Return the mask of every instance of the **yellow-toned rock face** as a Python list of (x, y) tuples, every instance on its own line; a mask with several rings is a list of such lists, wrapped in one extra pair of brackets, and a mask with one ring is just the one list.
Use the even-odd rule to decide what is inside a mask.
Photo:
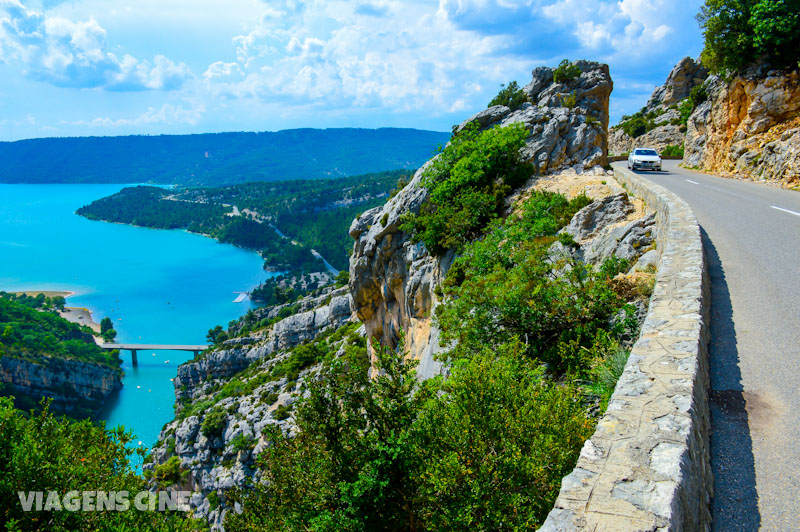
[(687, 132), (685, 164), (717, 174), (759, 180), (776, 181), (787, 187), (800, 187), (800, 74), (793, 72), (788, 74), (772, 72), (765, 77), (738, 77), (726, 83), (714, 78), (709, 84), (710, 100), (697, 107), (690, 118)]

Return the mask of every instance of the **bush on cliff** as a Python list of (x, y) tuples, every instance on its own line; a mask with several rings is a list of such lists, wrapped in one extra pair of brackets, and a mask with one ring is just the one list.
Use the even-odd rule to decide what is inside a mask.
[(609, 319), (625, 305), (611, 287), (610, 280), (623, 267), (611, 261), (597, 270), (570, 258), (551, 255), (551, 246), (560, 239), (569, 246), (569, 235), (556, 235), (578, 210), (590, 202), (584, 195), (568, 201), (561, 195), (536, 192), (524, 205), (519, 216), (508, 219), (504, 224), (494, 223), (485, 237), (468, 245), (449, 270), (444, 287), (445, 303), (437, 308), (436, 317), (442, 331), (442, 342), (454, 346), (448, 354), (451, 358), (468, 357), (484, 348), (500, 349), (509, 343), (520, 342), (519, 355), (547, 363), (554, 372), (584, 375), (594, 362), (595, 354), (591, 348), (608, 327)]
[(253, 490), (235, 490), (231, 498), (242, 505), (242, 514), (229, 513), (226, 522), (227, 531), (376, 531), (529, 530), (542, 523), (564, 476), (569, 470), (593, 427), (576, 387), (547, 381), (540, 370), (510, 351), (503, 353), (485, 351), (455, 365), (449, 378), (430, 380), (419, 386), (414, 374), (414, 363), (404, 359), (401, 351), (376, 350), (377, 376), (368, 378), (365, 358), (334, 362), (310, 388), (310, 396), (297, 407), (298, 434), (290, 438), (273, 428), (268, 434), (272, 442), (258, 460), (265, 477)]
[(553, 72), (553, 81), (557, 83), (561, 83), (570, 81), (580, 76), (581, 72), (580, 68), (578, 65), (570, 63), (569, 59), (564, 59)]
[(524, 144), (529, 132), (523, 124), (516, 123), (506, 127), (496, 127), (481, 132), (475, 124), (469, 125), (455, 136), (433, 161), (423, 175), (421, 183), (429, 192), (428, 199), (422, 205), (418, 214), (408, 214), (404, 216), (401, 229), (412, 234), (414, 240), (423, 242), (431, 253), (442, 254), (451, 248), (458, 248), (479, 236), (489, 222), (501, 215), (505, 198), (511, 191), (524, 183), (532, 174), (532, 167), (521, 159), (519, 150)]
[(502, 85), (499, 93), (491, 101), (487, 107), (490, 107), (498, 105), (503, 105), (508, 107), (513, 111), (520, 109), (524, 103), (528, 101), (527, 96), (521, 87), (519, 87), (516, 81), (511, 81), (508, 86)]

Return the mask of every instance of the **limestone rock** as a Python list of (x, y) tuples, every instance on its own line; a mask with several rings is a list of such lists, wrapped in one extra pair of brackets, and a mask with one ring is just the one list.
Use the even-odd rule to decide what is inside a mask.
[(457, 127), (458, 132), (471, 122), (476, 122), (483, 128), (520, 122), (528, 128), (530, 135), (521, 151), (523, 158), (531, 163), (538, 173), (542, 174), (578, 164), (588, 167), (607, 164), (608, 146), (606, 133), (609, 118), (608, 101), (613, 86), (607, 65), (582, 60), (574, 63), (580, 70), (581, 74), (573, 80), (560, 83), (553, 83), (553, 69), (546, 67), (536, 68), (532, 73), (532, 81), (523, 88), (529, 101), (518, 110), (513, 112), (506, 106), (496, 106), (483, 110), (464, 121)]
[(708, 76), (708, 70), (698, 61), (696, 61), (689, 57), (685, 57), (675, 66), (668, 76), (665, 84), (656, 88), (652, 94), (647, 104), (648, 111), (660, 107), (668, 107), (673, 104), (677, 103), (689, 96), (692, 88), (703, 83)]
[(44, 397), (53, 398), (53, 408), (59, 411), (69, 413), (80, 407), (99, 410), (110, 396), (122, 387), (121, 373), (109, 367), (82, 361), (50, 357), (46, 357), (33, 361), (7, 355), (0, 357), (0, 383), (12, 385), (17, 392), (36, 399)]
[(709, 100), (696, 108), (688, 121), (685, 163), (716, 174), (751, 179), (773, 181), (788, 187), (800, 187), (800, 74), (796, 71), (788, 73), (775, 71), (763, 72), (755, 69), (726, 82), (716, 77), (709, 79), (707, 89)]
[[(419, 184), (427, 165), (418, 171), (410, 183), (384, 206), (367, 211), (351, 225), (350, 233), (356, 240), (350, 263), (350, 289), (355, 313), (365, 326), (367, 336), (376, 338), (385, 345), (395, 345), (403, 334), (409, 355), (420, 361), (417, 373), (420, 378), (427, 378), (444, 370), (434, 355), (443, 349), (438, 343), (439, 333), (430, 316), (438, 301), (435, 289), (443, 280), (454, 258), (453, 251), (439, 258), (430, 254), (422, 244), (412, 242), (409, 235), (399, 229), (400, 219), (406, 213), (418, 211), (428, 194)], [(464, 121), (459, 129), (474, 121), (484, 128), (522, 122), (530, 133), (521, 151), (523, 158), (531, 163), (540, 175), (574, 167), (587, 168), (607, 164), (608, 99), (613, 86), (607, 65), (585, 61), (577, 61), (581, 73), (577, 78), (565, 83), (553, 83), (553, 68), (541, 67), (533, 70), (531, 82), (523, 88), (530, 102), (514, 112), (502, 105), (483, 110)]]
[(634, 211), (634, 207), (629, 203), (627, 194), (623, 192), (611, 195), (599, 200), (595, 201), (583, 208), (575, 214), (570, 222), (562, 231), (571, 234), (577, 243), (581, 243), (594, 236), (608, 226), (626, 219)]

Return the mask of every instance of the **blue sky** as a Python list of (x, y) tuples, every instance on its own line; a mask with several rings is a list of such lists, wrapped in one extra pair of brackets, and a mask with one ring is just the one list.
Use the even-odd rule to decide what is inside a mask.
[(444, 131), (485, 106), (504, 83), (514, 79), (524, 86), (535, 66), (557, 64), (562, 58), (584, 58), (609, 63), (615, 85), (611, 103), (612, 123), (643, 106), (655, 85), (662, 83), (673, 65), (684, 56), (698, 57), (703, 41), (694, 18), (702, 0), (446, 0), (432, 1), (366, 0), (362, 1), (242, 0), (0, 0), (0, 140), (60, 136), (184, 133), (275, 130), (302, 127), (411, 127)]

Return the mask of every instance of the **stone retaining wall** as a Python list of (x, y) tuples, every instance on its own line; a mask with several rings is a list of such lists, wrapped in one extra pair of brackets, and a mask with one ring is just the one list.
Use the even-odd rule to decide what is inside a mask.
[(709, 439), (710, 432), (708, 354), (709, 285), (699, 226), (690, 207), (673, 193), (623, 168), (615, 168), (615, 177), (631, 194), (642, 198), (657, 214), (657, 249), (660, 253), (657, 281), (640, 337), (632, 349), (629, 360), (594, 434), (584, 445), (575, 469), (564, 479), (554, 507), (540, 531), (545, 532), (590, 531), (708, 531), (711, 523), (710, 502), (713, 492), (713, 479), (710, 466)]

